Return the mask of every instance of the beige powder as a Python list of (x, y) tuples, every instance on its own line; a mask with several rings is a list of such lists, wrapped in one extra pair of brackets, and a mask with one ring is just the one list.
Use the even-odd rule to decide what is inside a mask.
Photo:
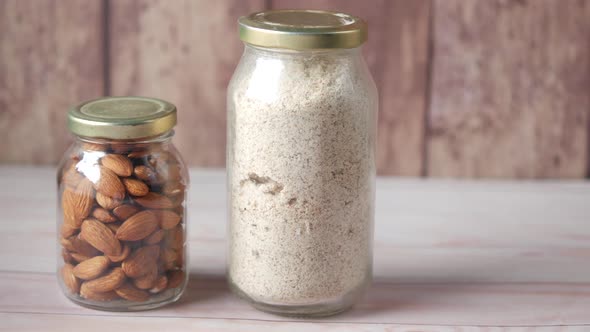
[(234, 76), (230, 88), (229, 141), (228, 159), (230, 190), (230, 279), (244, 293), (254, 300), (272, 304), (311, 304), (335, 300), (362, 287), (370, 277), (373, 215), (374, 139), (374, 112), (377, 108), (373, 87), (367, 84), (365, 67), (356, 63), (361, 59), (348, 53), (294, 54), (276, 54), (252, 49), (256, 56), (244, 57)]

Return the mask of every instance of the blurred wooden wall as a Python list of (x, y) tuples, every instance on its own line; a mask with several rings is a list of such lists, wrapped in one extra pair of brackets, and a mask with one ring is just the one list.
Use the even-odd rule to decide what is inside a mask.
[(219, 167), (224, 165), (225, 131), (225, 88), (242, 51), (236, 32), (236, 20), (239, 16), (264, 9), (295, 8), (329, 9), (347, 12), (365, 18), (370, 26), (369, 41), (363, 50), (380, 91), (380, 111), (378, 145), (378, 173), (385, 175), (522, 178), (580, 178), (588, 176), (590, 139), (590, 0), (374, 0), (370, 1), (314, 0), (180, 0), (174, 1), (122, 0), (1, 0), (0, 8), (0, 163), (55, 164), (71, 139), (65, 125), (65, 113), (70, 105), (103, 95), (139, 95), (154, 96), (174, 102), (180, 108), (176, 143), (191, 166)]

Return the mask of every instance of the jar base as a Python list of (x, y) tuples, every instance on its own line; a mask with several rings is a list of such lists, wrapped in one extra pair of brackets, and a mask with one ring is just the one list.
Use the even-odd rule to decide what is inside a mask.
[(365, 287), (360, 287), (335, 300), (305, 305), (283, 305), (275, 304), (253, 299), (244, 292), (229, 279), (229, 285), (232, 292), (249, 303), (258, 310), (272, 314), (289, 317), (302, 318), (317, 318), (331, 316), (339, 314), (352, 308), (357, 299), (364, 293)]
[(68, 299), (74, 303), (83, 307), (95, 310), (115, 312), (123, 312), (142, 311), (155, 309), (175, 302), (180, 299), (183, 293), (182, 289), (170, 289), (159, 294), (144, 302), (136, 302), (120, 299), (106, 302), (102, 301), (96, 301), (88, 300), (76, 295), (69, 294), (65, 294)]

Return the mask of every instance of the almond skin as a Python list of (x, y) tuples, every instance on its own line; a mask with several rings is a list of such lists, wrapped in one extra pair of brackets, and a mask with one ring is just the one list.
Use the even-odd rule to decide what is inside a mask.
[(156, 174), (154, 170), (147, 166), (141, 165), (140, 166), (136, 166), (134, 169), (134, 174), (137, 178), (145, 181), (152, 182), (156, 180)]
[(148, 245), (153, 245), (161, 242), (164, 237), (166, 233), (163, 229), (159, 229), (157, 230), (144, 239), (144, 243)]
[(80, 263), (87, 260), (91, 258), (91, 257), (81, 254), (73, 252), (71, 253), (70, 254), (71, 258), (76, 262)]
[(184, 271), (180, 270), (176, 270), (174, 271), (170, 271), (167, 276), (168, 280), (167, 288), (176, 288), (181, 286), (185, 280), (185, 276)]
[(159, 255), (160, 246), (154, 245), (139, 248), (132, 253), (127, 259), (123, 261), (122, 268), (125, 273), (128, 277), (135, 278), (142, 276), (150, 272), (150, 271), (156, 263)]
[(92, 183), (88, 179), (84, 178), (78, 184), (74, 190), (66, 187), (62, 195), (62, 210), (65, 224), (69, 225), (67, 226), (75, 229), (80, 228), (82, 222), (90, 213), (94, 200), (94, 190), (92, 187)]
[(101, 158), (101, 164), (112, 171), (117, 175), (122, 177), (126, 177), (131, 176), (133, 170), (133, 166), (130, 160), (126, 156), (115, 154), (109, 154)]
[(121, 205), (114, 208), (113, 210), (113, 214), (118, 218), (121, 220), (125, 220), (132, 216), (134, 214), (140, 209), (135, 206), (127, 204)]
[(123, 244), (123, 249), (121, 250), (121, 254), (117, 256), (107, 256), (111, 262), (116, 262), (114, 263), (120, 262), (126, 259), (129, 255), (131, 251), (129, 245), (125, 244), (124, 246)]
[(98, 207), (100, 208), (95, 208), (92, 213), (92, 216), (96, 219), (104, 223), (109, 223), (116, 222), (118, 219), (113, 216), (108, 210)]
[(116, 256), (121, 253), (121, 245), (113, 233), (106, 225), (95, 219), (86, 219), (82, 224), (81, 234), (85, 241), (86, 241), (95, 248), (99, 250), (107, 255)]
[(139, 289), (129, 283), (125, 283), (115, 290), (115, 291), (118, 296), (129, 301), (139, 302), (143, 302), (148, 300), (150, 296), (148, 292), (144, 290)]
[(98, 180), (94, 184), (95, 189), (99, 192), (104, 195), (112, 198), (116, 200), (122, 200), (125, 196), (125, 188), (118, 176), (110, 169), (101, 165), (99, 168), (100, 172), (100, 176)]
[(72, 264), (67, 264), (67, 263), (62, 267), (61, 271), (63, 283), (71, 294), (76, 294), (79, 292), (80, 288), (80, 280), (73, 274), (73, 270), (74, 268)]
[(102, 207), (107, 210), (111, 210), (121, 205), (122, 204), (121, 200), (118, 200), (98, 192), (97, 194), (96, 192), (96, 200), (98, 204)]
[(184, 237), (183, 230), (181, 225), (178, 225), (178, 226), (170, 230), (168, 230), (166, 234), (164, 239), (165, 243), (166, 246), (176, 250), (183, 248), (184, 244)]
[(77, 233), (78, 231), (78, 229), (70, 226), (68, 224), (64, 223), (63, 223), (60, 228), (60, 235), (61, 233), (62, 237), (67, 238)]
[(166, 289), (168, 281), (166, 276), (162, 275), (157, 278), (153, 287), (148, 291), (153, 294), (161, 292), (162, 290)]
[(74, 236), (70, 238), (69, 239), (70, 242), (72, 247), (72, 251), (85, 256), (92, 257), (96, 256), (100, 254), (100, 251), (99, 251), (91, 245), (85, 240), (81, 238), (81, 235), (77, 235), (79, 236)]
[(165, 270), (170, 270), (174, 268), (176, 266), (177, 254), (173, 249), (167, 248), (163, 248), (160, 253), (160, 261)]
[(152, 269), (146, 274), (132, 280), (133, 285), (139, 289), (142, 289), (147, 290), (153, 288), (158, 277), (158, 269), (156, 265), (153, 265)]
[(98, 292), (91, 290), (86, 286), (87, 282), (86, 282), (81, 285), (80, 291), (80, 295), (84, 298), (89, 300), (100, 301), (111, 301), (119, 298), (119, 297), (114, 291), (104, 292)]
[(138, 204), (146, 208), (153, 209), (169, 209), (174, 207), (173, 201), (169, 198), (163, 195), (152, 192), (149, 193), (142, 197), (136, 197), (135, 200)]
[(126, 220), (119, 228), (116, 233), (116, 238), (120, 240), (131, 241), (137, 241), (143, 239), (152, 233), (158, 226), (158, 221), (156, 216), (153, 212), (146, 210), (137, 213)]
[(172, 211), (166, 210), (162, 210), (164, 211), (158, 211), (157, 214), (159, 218), (160, 222), (160, 227), (163, 229), (167, 230), (171, 229), (175, 227), (180, 223), (181, 219), (180, 215)]
[(117, 288), (125, 282), (126, 278), (121, 268), (115, 268), (103, 276), (93, 280), (88, 281), (84, 283), (87, 288), (92, 291), (101, 293), (111, 291)]
[(84, 178), (82, 174), (76, 171), (75, 164), (71, 164), (73, 165), (70, 167), (63, 173), (61, 182), (64, 185), (68, 188), (75, 189), (79, 182)]
[(77, 265), (73, 270), (73, 274), (80, 279), (85, 280), (90, 280), (95, 278), (102, 274), (108, 267), (110, 262), (108, 258), (104, 256), (97, 256), (90, 259), (84, 261)]
[(149, 187), (143, 182), (139, 180), (128, 178), (123, 178), (123, 183), (128, 193), (133, 196), (145, 196), (149, 191)]

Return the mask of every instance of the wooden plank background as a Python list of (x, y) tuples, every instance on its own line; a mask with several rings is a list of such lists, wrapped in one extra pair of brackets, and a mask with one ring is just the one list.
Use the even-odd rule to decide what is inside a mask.
[(179, 108), (179, 121), (175, 142), (191, 166), (220, 167), (224, 166), (225, 130), (225, 88), (243, 49), (236, 32), (236, 18), (250, 12), (267, 9), (292, 8), (332, 9), (347, 12), (366, 18), (370, 27), (369, 41), (364, 48), (365, 56), (380, 90), (380, 112), (378, 146), (378, 171), (383, 175), (526, 178), (582, 178), (588, 176), (590, 139), (590, 0), (502, 0), (480, 1), (442, 0), (375, 0), (370, 2), (327, 0), (182, 0), (171, 2), (151, 0), (36, 0), (5, 0), (0, 3), (0, 128), (1, 132), (0, 163), (55, 164), (71, 140), (65, 127), (65, 113), (69, 105), (103, 95), (149, 95), (173, 101)]

